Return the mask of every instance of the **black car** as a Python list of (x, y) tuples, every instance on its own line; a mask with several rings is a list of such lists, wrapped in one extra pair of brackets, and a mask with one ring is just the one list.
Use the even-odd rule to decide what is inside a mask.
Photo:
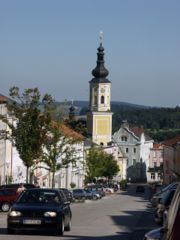
[(144, 186), (143, 186), (140, 185), (136, 187), (136, 193), (144, 193), (145, 191), (145, 190)]
[(65, 202), (63, 197), (61, 193), (58, 189), (47, 189), (36, 188), (32, 189), (28, 189), (21, 193), (20, 197), (17, 200), (12, 206), (7, 216), (7, 233), (12, 234), (19, 230), (39, 230), (46, 231), (46, 230), (55, 232), (59, 235), (63, 235), (64, 231), (70, 231), (71, 227), (71, 219), (72, 215), (69, 202)]

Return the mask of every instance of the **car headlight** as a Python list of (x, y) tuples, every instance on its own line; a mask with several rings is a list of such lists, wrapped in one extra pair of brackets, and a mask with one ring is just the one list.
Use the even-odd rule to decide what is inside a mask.
[(46, 217), (56, 217), (57, 213), (56, 212), (48, 211), (49, 212), (45, 212), (44, 215)]
[(22, 215), (21, 212), (13, 210), (9, 213), (9, 216), (14, 217), (21, 216)]

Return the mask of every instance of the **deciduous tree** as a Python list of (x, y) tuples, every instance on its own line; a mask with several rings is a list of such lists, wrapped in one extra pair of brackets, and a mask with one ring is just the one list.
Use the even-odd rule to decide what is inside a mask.
[[(23, 93), (21, 94), (18, 87), (12, 87), (10, 90), (10, 96), (12, 100), (7, 105), (8, 112), (11, 117), (9, 118), (6, 116), (1, 115), (1, 120), (6, 123), (9, 127), (10, 131), (5, 133), (5, 137), (11, 140), (15, 146), (19, 154), (19, 155), (27, 169), (26, 180), (28, 183), (29, 169), (42, 155), (42, 147), (45, 137), (47, 133), (47, 127), (51, 121), (50, 110), (53, 103), (53, 99), (49, 94), (45, 94), (42, 98), (38, 89), (36, 88), (25, 89)], [(42, 112), (39, 107), (43, 103), (44, 107)]]

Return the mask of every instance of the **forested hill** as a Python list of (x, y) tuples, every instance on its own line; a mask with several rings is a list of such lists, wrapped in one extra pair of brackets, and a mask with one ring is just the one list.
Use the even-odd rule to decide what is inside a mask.
[[(137, 105), (128, 103), (116, 102), (112, 102), (111, 106), (111, 110), (114, 114), (113, 115), (113, 133), (119, 129), (123, 120), (127, 120), (130, 125), (133, 126), (143, 126), (145, 130), (154, 140), (161, 141), (171, 138), (175, 137), (176, 135), (180, 134), (180, 107), (170, 108), (149, 107), (141, 105)], [(81, 114), (85, 114), (88, 106), (84, 106), (81, 110), (80, 112)]]
[[(119, 129), (123, 120), (127, 120), (130, 126), (143, 126), (145, 130), (154, 140), (161, 141), (168, 139), (180, 134), (180, 107), (170, 108), (149, 107), (147, 106), (133, 104), (129, 103), (119, 102), (111, 102), (111, 110), (114, 114), (113, 115), (113, 133)], [(88, 101), (74, 101), (74, 105), (76, 110), (76, 115), (86, 115), (88, 108)], [(66, 106), (67, 112), (71, 103), (67, 101), (65, 105), (61, 103), (57, 103), (57, 105)]]
[(139, 126), (143, 126), (146, 132), (154, 139), (158, 141), (162, 141), (166, 139), (171, 138), (179, 134), (180, 134), (180, 107), (172, 108), (157, 108), (153, 107), (145, 108), (129, 108), (131, 107), (126, 108), (116, 105), (112, 105), (112, 111), (114, 112), (113, 119), (113, 132), (117, 131), (120, 127), (121, 124), (123, 120), (127, 120), (128, 121), (130, 125), (134, 126), (135, 125)]

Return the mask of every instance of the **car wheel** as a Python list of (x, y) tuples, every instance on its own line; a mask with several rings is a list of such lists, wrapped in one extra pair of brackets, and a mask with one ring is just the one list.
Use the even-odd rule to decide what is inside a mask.
[(71, 225), (72, 227), (71, 223), (71, 219), (68, 224), (64, 229), (66, 231), (70, 231), (71, 229)]
[(15, 232), (16, 231), (10, 228), (7, 228), (7, 233), (10, 234), (14, 234)]
[(4, 213), (5, 212), (9, 211), (10, 207), (10, 204), (8, 203), (3, 203), (1, 207), (1, 209)]
[(62, 220), (58, 229), (57, 230), (57, 234), (61, 236), (63, 236), (65, 227), (64, 226), (64, 220), (62, 217)]
[(97, 200), (99, 198), (95, 195), (93, 195), (93, 200)]

